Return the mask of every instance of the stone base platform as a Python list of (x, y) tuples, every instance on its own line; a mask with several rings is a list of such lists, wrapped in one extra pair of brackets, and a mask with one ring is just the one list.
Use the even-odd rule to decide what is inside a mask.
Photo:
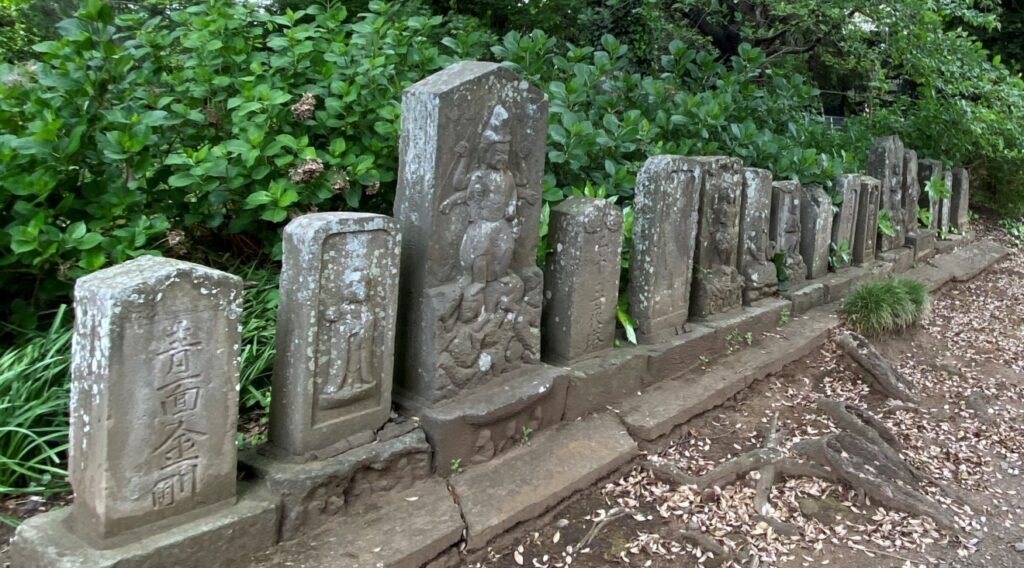
[(569, 369), (547, 365), (537, 365), (522, 370), (493, 384), (485, 385), (463, 394), (457, 398), (434, 406), (417, 407), (407, 403), (404, 412), (417, 418), (434, 450), (434, 472), (446, 477), (458, 469), (486, 462), (517, 445), (524, 435), (553, 426), (562, 420), (569, 381)]
[(375, 442), (361, 446), (329, 459), (304, 463), (289, 463), (253, 450), (243, 453), (240, 457), (242, 471), (255, 478), (280, 500), (281, 510), (280, 540), (287, 541), (346, 514), (373, 495), (407, 489), (417, 482), (431, 477), (431, 449), (422, 430), (411, 420), (405, 426), (389, 423)]
[(452, 548), (460, 541), (464, 527), (458, 506), (454, 502), (443, 480), (434, 478), (417, 484), (403, 491), (377, 495), (350, 516), (327, 525), (298, 539), (229, 564), (228, 568), (268, 568), (286, 566), (297, 568), (325, 568), (329, 567), (362, 568), (416, 568), (422, 566), (458, 566), (458, 556)]
[(933, 229), (923, 229), (923, 228), (913, 233), (908, 233), (906, 245), (914, 250), (914, 264), (916, 265), (927, 260), (935, 255), (936, 233)]
[(829, 308), (820, 308), (792, 321), (771, 344), (743, 350), (724, 359), (704, 373), (660, 383), (618, 405), (618, 412), (633, 438), (649, 443), (668, 434), (695, 416), (721, 404), (756, 380), (781, 368), (818, 348), (825, 340), (829, 331), (838, 325), (839, 321)]
[(272, 496), (255, 487), (240, 485), (240, 498), (234, 505), (196, 519), (186, 524), (163, 529), (157, 524), (147, 531), (148, 535), (123, 546), (105, 550), (94, 549), (69, 530), (67, 520), (71, 508), (64, 508), (31, 518), (20, 526), (11, 545), (11, 565), (20, 568), (204, 568), (224, 565), (232, 560), (267, 548), (277, 541), (278, 519), (278, 503)]
[(896, 273), (901, 273), (906, 271), (913, 267), (915, 260), (915, 253), (913, 248), (904, 246), (884, 252), (878, 253), (878, 259), (893, 265), (893, 271)]
[(966, 281), (972, 279), (985, 270), (1006, 256), (1009, 252), (1005, 247), (990, 241), (980, 241), (966, 246), (955, 252), (943, 255), (911, 270), (906, 275), (920, 280), (928, 284), (932, 291), (936, 290), (950, 281)]
[(636, 444), (619, 421), (613, 415), (604, 414), (562, 424), (557, 428), (539, 434), (519, 447), (484, 465), (452, 477), (450, 483), (463, 514), (467, 528), (467, 548), (473, 550), (483, 548), (490, 540), (522, 522), (539, 516), (576, 492), (586, 488), (629, 462), (638, 452)]

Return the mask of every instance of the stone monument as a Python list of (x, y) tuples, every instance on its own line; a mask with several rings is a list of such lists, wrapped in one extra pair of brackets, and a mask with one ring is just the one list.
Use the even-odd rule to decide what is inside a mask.
[(772, 200), (770, 226), (770, 240), (775, 243), (775, 250), (782, 255), (782, 267), (786, 276), (786, 289), (792, 291), (801, 287), (806, 280), (807, 268), (800, 251), (801, 241), (801, 211), (802, 191), (798, 181), (773, 181), (772, 188)]
[(844, 174), (835, 179), (835, 188), (841, 200), (837, 207), (833, 220), (831, 244), (837, 269), (848, 267), (852, 262), (852, 251), (856, 234), (856, 223), (858, 214), (859, 196), (861, 188), (861, 176), (857, 174)]
[(397, 224), (386, 216), (360, 213), (316, 213), (298, 217), (286, 226), (283, 233), (283, 255), (269, 439), (274, 447), (293, 457), (329, 457), (359, 444), (350, 439), (359, 435), (368, 438), (386, 422), (391, 412), (391, 390), (398, 283), (399, 238)]
[(536, 265), (547, 120), (546, 96), (503, 65), (465, 60), (410, 86), (403, 95), (399, 174), (395, 211), (402, 233), (400, 302), (397, 347), (395, 399), (406, 413), (418, 416), (435, 450), (435, 469), (447, 474), (450, 460), (465, 464), (482, 462), (518, 443), (521, 428), (537, 429), (559, 421), (567, 383), (567, 370), (540, 364), (543, 273)]
[[(944, 229), (942, 221), (944, 215), (944, 210), (948, 210), (948, 200), (938, 197), (927, 191), (930, 185), (940, 182), (945, 184), (947, 180), (942, 162), (929, 159), (920, 159), (918, 172), (919, 184), (922, 188), (922, 192), (919, 198), (920, 207), (928, 208), (931, 222), (929, 227), (936, 231), (948, 232), (948, 227)], [(946, 189), (950, 189), (947, 184)]]
[(877, 139), (869, 154), (867, 168), (867, 173), (880, 181), (880, 211), (887, 211), (894, 233), (893, 237), (878, 231), (878, 248), (881, 253), (903, 246), (906, 235), (906, 216), (903, 210), (902, 188), (903, 184), (904, 146), (898, 136), (889, 136)]
[(811, 279), (819, 278), (827, 274), (829, 267), (829, 258), (833, 217), (831, 196), (819, 185), (808, 185), (803, 187), (803, 195), (801, 201), (801, 243), (800, 250), (807, 268), (807, 276)]
[(743, 280), (738, 271), (740, 210), (743, 190), (742, 164), (738, 158), (716, 156), (688, 158), (686, 164), (693, 171), (700, 189), (697, 236), (695, 247), (692, 297), (689, 311), (692, 319), (704, 319), (711, 315), (727, 311), (740, 306), (742, 301)]
[[(271, 546), (276, 540), (276, 504), (244, 499), (236, 503), (236, 431), (238, 404), (242, 282), (238, 277), (192, 263), (165, 258), (146, 256), (80, 278), (75, 285), (75, 326), (72, 344), (69, 475), (75, 495), (73, 506), (36, 517), (22, 525), (12, 549), (17, 566), (98, 566), (127, 565), (166, 566), (195, 561), (202, 555), (211, 562)], [(200, 553), (189, 542), (217, 547)]]
[(743, 301), (746, 306), (756, 301), (773, 295), (778, 287), (777, 270), (773, 260), (775, 246), (769, 237), (769, 219), (772, 201), (772, 174), (768, 170), (753, 168), (743, 168), (743, 190), (741, 208), (741, 228), (740, 253), (738, 257), (738, 268), (744, 281)]
[(635, 195), (629, 290), (630, 312), (636, 323), (639, 342), (650, 343), (662, 336), (682, 333), (689, 311), (697, 221), (697, 211), (699, 192), (699, 178), (691, 160), (677, 156), (662, 155), (649, 158), (638, 173)]
[(951, 190), (951, 199), (950, 212), (951, 224), (960, 234), (964, 234), (969, 228), (969, 172), (966, 168), (960, 167), (953, 167), (951, 174), (952, 179)]
[(570, 197), (550, 211), (548, 242), (552, 250), (548, 253), (544, 278), (545, 288), (542, 346), (543, 360), (561, 365), (612, 347), (615, 333), (622, 241), (622, 213), (619, 207), (607, 200), (579, 197)]
[(853, 264), (860, 266), (874, 261), (876, 254), (876, 241), (881, 184), (878, 180), (870, 176), (862, 175), (860, 179), (861, 185), (858, 202), (858, 212), (852, 254)]

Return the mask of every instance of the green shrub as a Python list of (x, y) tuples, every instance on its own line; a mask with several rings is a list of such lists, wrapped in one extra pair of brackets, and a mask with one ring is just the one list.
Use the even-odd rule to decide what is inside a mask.
[(841, 310), (846, 322), (854, 331), (867, 336), (876, 336), (903, 330), (916, 324), (927, 310), (929, 299), (929, 288), (922, 282), (909, 278), (889, 278), (889, 279), (870, 282), (863, 284), (853, 291), (844, 301)]

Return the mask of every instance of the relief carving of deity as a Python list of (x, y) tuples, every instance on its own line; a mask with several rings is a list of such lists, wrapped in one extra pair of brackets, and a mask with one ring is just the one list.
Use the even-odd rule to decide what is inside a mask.
[(319, 408), (323, 410), (336, 408), (366, 397), (373, 392), (375, 385), (373, 369), (375, 320), (367, 304), (370, 294), (370, 277), (364, 266), (357, 266), (345, 271), (341, 277), (341, 293), (335, 297), (336, 301), (328, 302), (321, 308), (321, 320), (326, 330), (328, 359), (321, 380), (322, 387), (319, 396)]
[(511, 269), (521, 225), (520, 202), (535, 204), (539, 198), (538, 192), (529, 188), (523, 170), (528, 148), (514, 148), (511, 119), (507, 110), (499, 104), (492, 109), (475, 151), (466, 140), (454, 147), (457, 158), (449, 178), (454, 193), (440, 205), (440, 212), (447, 216), (456, 205), (468, 207), (468, 225), (462, 237), (458, 252), (461, 274), (458, 283), (460, 291), (454, 302), (442, 310), (441, 319), (446, 338), (442, 343), (446, 354), (440, 365), (456, 383), (462, 383), (481, 373), (500, 372), (505, 362), (539, 361), (539, 342), (531, 337), (531, 327), (540, 323), (519, 313), (525, 304), (532, 306), (532, 297), (540, 282), (524, 282), (524, 277)]

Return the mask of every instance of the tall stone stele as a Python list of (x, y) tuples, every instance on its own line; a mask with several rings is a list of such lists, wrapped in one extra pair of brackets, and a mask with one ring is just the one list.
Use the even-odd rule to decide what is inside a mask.
[(295, 457), (328, 457), (352, 447), (351, 438), (372, 433), (386, 422), (390, 414), (395, 324), (398, 294), (399, 236), (397, 223), (387, 216), (360, 213), (315, 213), (295, 218), (283, 231), (283, 254), (269, 438), (275, 448)]
[(907, 228), (902, 199), (904, 155), (904, 145), (898, 136), (889, 136), (877, 139), (868, 156), (867, 173), (880, 181), (880, 211), (886, 211), (895, 235), (887, 235), (879, 230), (877, 246), (881, 253), (904, 246)]
[(954, 167), (951, 172), (952, 184), (951, 182), (950, 220), (951, 224), (960, 234), (964, 234), (969, 228), (969, 171), (963, 167)]
[(760, 299), (773, 296), (778, 286), (777, 269), (773, 261), (775, 247), (769, 237), (770, 215), (773, 191), (772, 186), (772, 173), (768, 170), (746, 167), (743, 171), (743, 189), (740, 219), (740, 249), (737, 266), (744, 281), (743, 292), (743, 301), (747, 306)]
[(536, 266), (548, 110), (546, 95), (504, 66), (466, 60), (410, 86), (403, 94), (399, 173), (395, 212), (402, 234), (402, 248), (395, 398), (405, 412), (416, 415), (435, 449), (434, 468), (447, 474), (450, 460), (459, 459), (463, 465), (485, 461), (517, 443), (523, 427), (535, 430), (560, 421), (568, 379), (567, 370), (541, 364), (541, 314), (544, 288), (542, 270)]
[(660, 155), (649, 158), (638, 173), (635, 195), (629, 289), (630, 312), (636, 323), (638, 341), (645, 343), (653, 342), (665, 336), (682, 333), (689, 312), (699, 193), (698, 176), (691, 161), (681, 156)]
[(775, 251), (782, 254), (782, 266), (785, 276), (784, 282), (780, 282), (780, 286), (790, 291), (800, 288), (806, 281), (807, 267), (800, 252), (801, 238), (801, 213), (802, 191), (798, 181), (773, 181), (772, 188), (772, 201), (769, 234), (770, 238), (775, 244)]
[(812, 279), (820, 278), (828, 273), (833, 214), (831, 197), (820, 185), (812, 184), (803, 187), (803, 194), (801, 202), (801, 254), (807, 267), (807, 277)]
[(831, 243), (834, 250), (834, 256), (837, 269), (848, 267), (852, 262), (852, 252), (856, 235), (856, 227), (861, 186), (861, 176), (857, 174), (844, 174), (835, 179), (836, 190), (841, 199), (833, 218)]
[(860, 179), (860, 192), (858, 201), (857, 218), (852, 253), (851, 255), (854, 265), (861, 266), (874, 261), (876, 256), (876, 241), (881, 184), (878, 180), (870, 176), (862, 175)]
[(918, 173), (919, 163), (916, 151), (909, 149), (905, 149), (902, 173), (901, 190), (902, 205), (904, 214), (904, 226), (908, 236), (912, 234), (916, 236), (919, 232), (918, 205), (922, 191)]
[(946, 193), (950, 192), (953, 181), (952, 171), (945, 169), (941, 161), (929, 159), (921, 159), (919, 163), (918, 177), (919, 183), (923, 189), (919, 201), (921, 207), (925, 207), (930, 211), (931, 228), (943, 234), (948, 234), (950, 229), (951, 197), (938, 197), (935, 191), (931, 192), (926, 191), (930, 185), (941, 184), (945, 189)]
[(737, 158), (715, 156), (687, 158), (688, 167), (694, 172), (700, 188), (697, 235), (694, 258), (694, 277), (690, 313), (692, 319), (703, 319), (714, 314), (727, 311), (740, 306), (742, 302), (743, 280), (738, 270), (740, 210), (743, 190), (742, 162)]
[(543, 319), (543, 359), (557, 364), (565, 364), (612, 347), (614, 340), (620, 269), (623, 218), (621, 208), (606, 200), (572, 196), (550, 210), (548, 241), (551, 250), (547, 256), (544, 282), (545, 296)]
[(76, 321), (72, 348), (69, 474), (75, 497), (71, 516), (74, 533), (101, 548), (106, 542), (126, 532), (206, 508), (234, 503), (236, 495), (236, 431), (238, 404), (241, 300), (242, 281), (237, 277), (202, 266), (171, 259), (146, 256), (78, 279), (75, 288)]

